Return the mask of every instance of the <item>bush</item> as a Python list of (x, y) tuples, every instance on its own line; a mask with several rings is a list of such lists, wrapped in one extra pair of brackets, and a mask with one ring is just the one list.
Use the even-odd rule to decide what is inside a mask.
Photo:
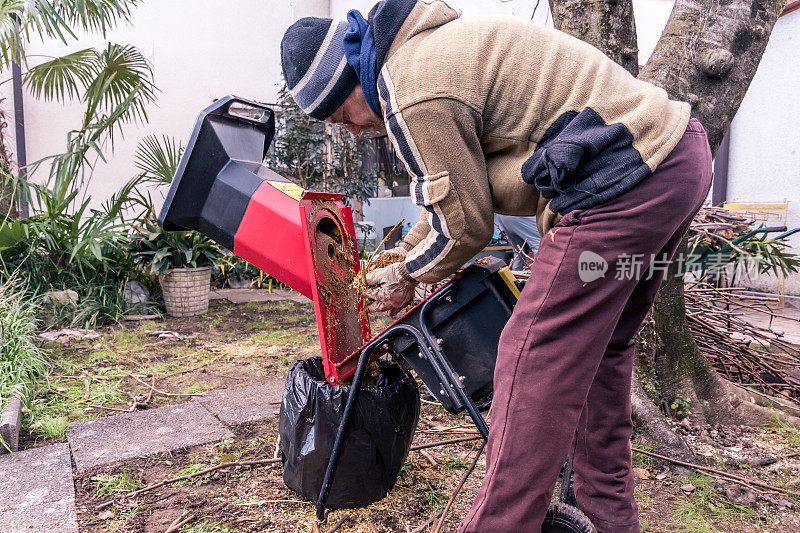
[(4, 407), (11, 395), (16, 392), (21, 392), (24, 404), (29, 404), (33, 394), (35, 382), (45, 373), (45, 362), (42, 352), (35, 340), (37, 301), (26, 297), (15, 280), (5, 281), (0, 289), (0, 335), (2, 339), (0, 346), (0, 404)]
[[(81, 125), (67, 134), (65, 152), (45, 157), (29, 165), (26, 171), (36, 180), (26, 181), (13, 177), (7, 168), (2, 168), (3, 190), (30, 204), (31, 216), (20, 220), (3, 219), (0, 223), (0, 279), (18, 278), (24, 282), (24, 289), (30, 296), (40, 296), (51, 290), (73, 290), (79, 294), (79, 305), (59, 310), (57, 319), (61, 322), (91, 326), (97, 323), (116, 321), (127, 311), (123, 294), (125, 283), (137, 275), (124, 252), (129, 222), (126, 214), (133, 213), (135, 219), (147, 206), (137, 188), (148, 180), (141, 174), (132, 179), (97, 209), (89, 192), (94, 161), (107, 159), (101, 148), (107, 143), (113, 148), (113, 139), (124, 123), (147, 120), (145, 106), (154, 100), (155, 89), (150, 63), (135, 47), (110, 43), (103, 49), (87, 49), (31, 67), (25, 74), (25, 81), (34, 96), (62, 101), (77, 97), (85, 104)], [(124, 10), (107, 12), (111, 4), (91, 2), (90, 11), (111, 26), (115, 18), (127, 19), (127, 2), (113, 2)], [(58, 18), (60, 24), (83, 19), (61, 13)], [(25, 16), (36, 16), (26, 8)]]
[(284, 285), (255, 266), (232, 253), (228, 253), (221, 258), (218, 263), (212, 274), (212, 285), (221, 288), (227, 286), (231, 286), (231, 280), (238, 280), (246, 282), (252, 287), (262, 288), (266, 288), (271, 292), (273, 288), (286, 286)]
[(132, 234), (128, 248), (134, 263), (152, 275), (166, 275), (171, 269), (182, 268), (197, 268), (217, 265), (223, 254), (220, 247), (202, 234), (194, 231), (166, 231), (149, 219), (145, 219), (143, 225), (139, 230)]

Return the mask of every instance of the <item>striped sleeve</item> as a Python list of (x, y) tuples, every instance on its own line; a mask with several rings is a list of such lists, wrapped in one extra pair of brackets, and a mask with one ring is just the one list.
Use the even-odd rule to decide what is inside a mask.
[(436, 282), (449, 276), (488, 244), (493, 232), (493, 216), (490, 189), (479, 138), (481, 118), (479, 113), (459, 101), (447, 98), (435, 98), (403, 107), (398, 106), (394, 85), (385, 67), (377, 81), (388, 135), (411, 177), (410, 192), (412, 201), (423, 207), (422, 219), (412, 230), (405, 243), (414, 247), (407, 254), (405, 265), (409, 277), (422, 282)]
[(427, 218), (427, 211), (422, 210), (420, 214), (420, 219), (410, 230), (406, 235), (404, 239), (404, 246), (406, 250), (410, 250), (417, 246), (428, 234), (430, 231), (430, 227)]

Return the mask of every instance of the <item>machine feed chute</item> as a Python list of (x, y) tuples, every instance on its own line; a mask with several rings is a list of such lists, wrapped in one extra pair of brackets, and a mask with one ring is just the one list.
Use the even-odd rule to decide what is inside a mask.
[(369, 321), (361, 311), (362, 301), (352, 286), (359, 264), (351, 209), (342, 203), (342, 195), (306, 191), (266, 167), (263, 161), (275, 132), (274, 111), (262, 104), (229, 96), (217, 101), (200, 113), (158, 218), (159, 224), (166, 230), (197, 230), (283, 283), (314, 301), (324, 365), (328, 382), (336, 383), (353, 372), (338, 366), (370, 338)]

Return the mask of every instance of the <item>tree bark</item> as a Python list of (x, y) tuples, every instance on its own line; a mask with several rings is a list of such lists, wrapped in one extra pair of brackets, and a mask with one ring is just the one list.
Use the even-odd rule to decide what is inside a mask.
[(744, 97), (767, 45), (773, 27), (784, 7), (786, 1), (736, 0), (721, 2), (714, 0), (677, 0), (657, 47), (644, 67), (639, 77), (666, 90), (672, 98), (689, 102), (692, 106), (692, 114), (699, 119), (707, 131), (712, 152), (716, 151)]
[(601, 50), (636, 77), (639, 72), (637, 39), (632, 0), (549, 0), (555, 28), (577, 37)]
[[(747, 90), (766, 47), (770, 33), (784, 6), (784, 1), (746, 0), (677, 0), (657, 47), (638, 77), (665, 89), (671, 98), (690, 102), (693, 114), (707, 129), (712, 152), (716, 151)], [(658, 409), (648, 397), (657, 396), (669, 404), (678, 398), (688, 402), (693, 416), (697, 421), (757, 424), (774, 415), (756, 405), (753, 397), (721, 378), (699, 351), (686, 320), (682, 277), (669, 275), (658, 294), (652, 313), (653, 321), (637, 337), (637, 376), (633, 389), (634, 418), (641, 422), (638, 426), (652, 432), (663, 442), (665, 433), (655, 415)], [(594, 45), (635, 75), (638, 71), (631, 63), (631, 51), (636, 49), (636, 34), (631, 0), (549, 0), (555, 27)], [(678, 446), (673, 440), (668, 446)]]

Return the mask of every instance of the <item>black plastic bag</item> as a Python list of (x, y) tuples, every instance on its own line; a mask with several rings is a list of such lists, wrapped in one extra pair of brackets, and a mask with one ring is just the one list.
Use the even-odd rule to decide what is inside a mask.
[[(415, 380), (397, 364), (389, 361), (379, 361), (381, 372), (373, 386), (362, 386), (356, 401), (327, 504), (327, 508), (353, 508), (366, 506), (385, 497), (394, 485), (407, 456), (420, 413), (420, 398)], [(307, 499), (315, 502), (319, 494), (351, 386), (333, 386), (326, 381), (321, 358), (316, 357), (298, 361), (290, 368), (280, 410), (279, 428), (283, 465), (283, 477), (286, 485)]]

